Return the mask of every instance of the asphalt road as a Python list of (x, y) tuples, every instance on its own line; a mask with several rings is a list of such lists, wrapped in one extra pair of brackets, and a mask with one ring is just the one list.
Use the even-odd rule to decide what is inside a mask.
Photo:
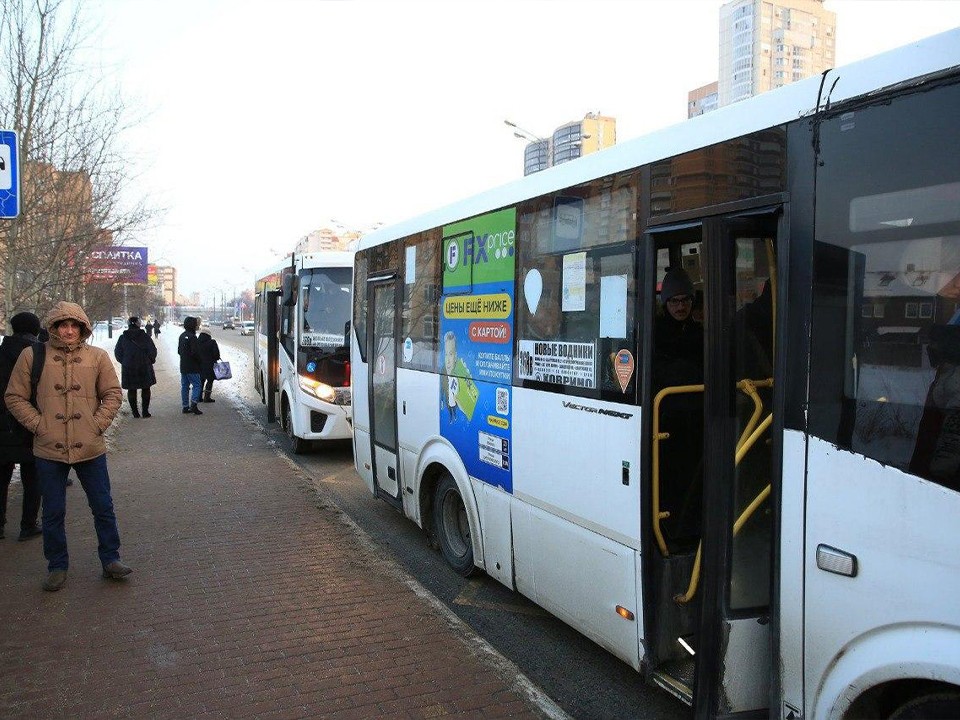
[[(386, 503), (373, 498), (354, 470), (351, 443), (329, 444), (306, 455), (287, 455), (324, 486), (337, 503), (379, 546), (506, 658), (519, 667), (524, 674), (572, 717), (580, 719), (612, 719), (672, 720), (689, 717), (689, 709), (662, 691), (644, 683), (636, 671), (531, 602), (480, 572), (471, 578), (463, 578), (448, 568), (439, 552), (431, 548), (424, 532)], [(266, 408), (253, 388), (252, 369), (253, 336), (240, 336), (236, 330), (205, 328), (218, 341), (223, 358), (231, 361), (233, 379), (215, 384), (213, 396), (222, 400), (235, 397), (281, 448), (288, 449), (287, 440), (278, 426), (266, 424)]]

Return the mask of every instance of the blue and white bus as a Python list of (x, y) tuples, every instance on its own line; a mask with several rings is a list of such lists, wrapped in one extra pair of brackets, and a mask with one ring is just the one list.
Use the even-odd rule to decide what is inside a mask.
[[(530, 598), (690, 705), (698, 717), (758, 715), (782, 718), (960, 717), (960, 42), (958, 29), (812, 78), (540, 173), (364, 237), (355, 258), (352, 348), (355, 466), (369, 488), (435, 537), (448, 564), (464, 575), (479, 570)], [(656, 327), (668, 309), (658, 291), (667, 273), (681, 270), (688, 284), (683, 297), (703, 338), (685, 380), (671, 380)]]

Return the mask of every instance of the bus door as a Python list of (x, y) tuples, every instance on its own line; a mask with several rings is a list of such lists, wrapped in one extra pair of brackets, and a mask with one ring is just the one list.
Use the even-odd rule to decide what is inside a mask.
[(650, 399), (650, 459), (653, 565), (649, 615), (648, 661), (653, 681), (694, 706), (698, 718), (762, 711), (768, 706), (769, 680), (772, 674), (769, 614), (772, 515), (769, 495), (776, 485), (772, 460), (773, 358), (778, 213), (768, 209), (759, 213), (712, 217), (686, 226), (651, 232), (656, 260), (656, 297), (653, 303)]
[(368, 365), (369, 371), (370, 427), (375, 491), (377, 495), (398, 506), (403, 506), (400, 494), (397, 425), (396, 346), (396, 277), (383, 280), (375, 280), (368, 283), (369, 328), (371, 353)]

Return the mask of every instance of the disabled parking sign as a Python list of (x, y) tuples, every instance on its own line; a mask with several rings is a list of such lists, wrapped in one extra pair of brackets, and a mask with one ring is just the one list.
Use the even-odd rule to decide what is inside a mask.
[(19, 179), (17, 134), (13, 131), (0, 130), (0, 218), (16, 218), (19, 214)]

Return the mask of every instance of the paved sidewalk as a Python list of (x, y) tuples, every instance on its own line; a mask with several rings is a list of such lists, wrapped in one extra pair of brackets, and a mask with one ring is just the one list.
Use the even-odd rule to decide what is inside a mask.
[[(47, 571), (40, 540), (0, 539), (0, 718), (314, 718), (563, 717), (560, 712), (507, 663), (379, 552), (294, 465), (282, 458), (255, 424), (245, 419), (217, 383), (219, 403), (203, 405), (203, 417), (181, 415), (175, 341), (178, 327), (165, 325), (150, 419), (132, 419), (126, 402), (110, 434), (109, 466), (122, 543), (121, 558), (135, 569), (127, 581), (101, 580), (92, 519), (79, 481), (68, 489), (67, 528), (71, 562), (67, 585), (55, 594), (40, 590)], [(11, 487), (7, 518), (20, 517), (20, 484)]]

